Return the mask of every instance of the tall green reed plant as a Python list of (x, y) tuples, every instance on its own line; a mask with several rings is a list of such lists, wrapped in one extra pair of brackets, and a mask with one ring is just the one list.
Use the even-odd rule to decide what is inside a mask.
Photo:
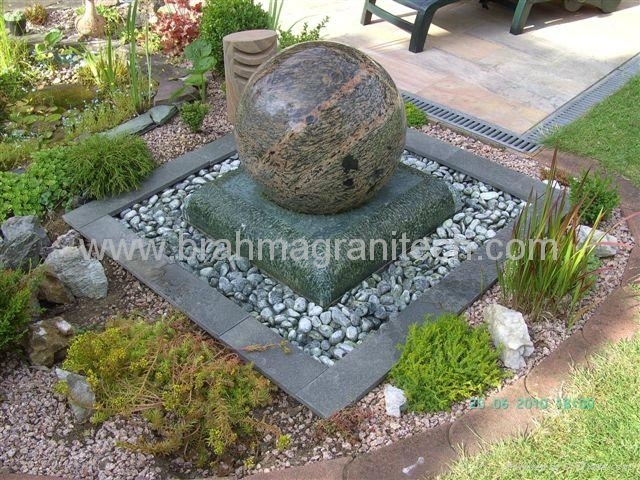
[(273, 30), (277, 30), (280, 25), (280, 18), (282, 9), (284, 4), (284, 0), (270, 0), (268, 5), (269, 23), (269, 29)]
[[(549, 181), (543, 195), (538, 199), (532, 194), (529, 200), (529, 207), (525, 207), (514, 225), (511, 246), (508, 257), (498, 275), (504, 301), (513, 308), (529, 314), (534, 321), (545, 316), (567, 315), (567, 321), (571, 324), (577, 306), (597, 279), (590, 267), (596, 245), (592, 242), (595, 231), (602, 218), (602, 213), (595, 219), (594, 228), (584, 243), (578, 243), (578, 228), (581, 223), (581, 210), (586, 200), (583, 196), (571, 205), (566, 191), (556, 191), (553, 187), (553, 181)], [(556, 178), (556, 158), (555, 153), (550, 175), (552, 180)]]
[(129, 40), (128, 47), (128, 60), (130, 88), (130, 92), (132, 100), (138, 112), (142, 112), (148, 107), (151, 96), (151, 71), (149, 41), (148, 28), (148, 22), (145, 27), (145, 54), (147, 71), (146, 88), (146, 93), (141, 89), (142, 81), (140, 67), (138, 62), (136, 37), (138, 32), (136, 28), (139, 0), (134, 0), (128, 7), (125, 25), (125, 37)]

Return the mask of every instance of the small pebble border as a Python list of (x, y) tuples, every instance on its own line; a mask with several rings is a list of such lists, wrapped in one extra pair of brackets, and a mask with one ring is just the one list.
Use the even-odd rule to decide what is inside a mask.
[[(370, 334), (392, 320), (427, 289), (436, 284), (509, 222), (517, 216), (524, 202), (466, 175), (405, 150), (401, 159), (403, 163), (447, 182), (459, 193), (465, 206), (461, 211), (445, 221), (429, 237), (430, 249), (409, 252), (408, 256), (400, 256), (381, 272), (374, 274), (343, 295), (339, 303), (326, 309), (296, 294), (287, 286), (271, 278), (252, 265), (247, 258), (233, 255), (221, 261), (223, 245), (215, 246), (183, 219), (182, 209), (185, 198), (203, 185), (241, 165), (237, 154), (219, 163), (191, 175), (167, 189), (119, 213), (121, 221), (140, 236), (164, 246), (166, 255), (195, 274), (246, 310), (271, 329), (323, 363), (330, 366), (350, 352)], [(180, 237), (194, 241), (196, 246), (187, 245), (182, 253), (182, 261), (178, 257), (178, 245)], [(198, 246), (207, 244), (202, 252)]]

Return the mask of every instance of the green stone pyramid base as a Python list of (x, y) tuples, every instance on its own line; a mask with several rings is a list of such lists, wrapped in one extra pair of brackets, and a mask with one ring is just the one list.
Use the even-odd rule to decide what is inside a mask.
[(409, 241), (404, 250), (408, 252), (412, 242), (431, 233), (460, 207), (446, 182), (433, 178), (401, 164), (392, 178), (369, 203), (357, 209), (333, 215), (308, 215), (287, 210), (267, 200), (261, 193), (258, 187), (242, 169), (229, 173), (202, 187), (188, 198), (184, 213), (189, 223), (212, 239), (228, 241), (236, 252), (251, 259), (254, 264), (301, 295), (324, 307), (340, 299), (344, 293), (391, 261), (402, 252), (401, 240), (404, 234)]

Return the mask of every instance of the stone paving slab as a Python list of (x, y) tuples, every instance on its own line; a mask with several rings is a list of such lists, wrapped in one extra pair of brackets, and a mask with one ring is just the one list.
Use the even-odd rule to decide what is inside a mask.
[[(398, 357), (397, 345), (403, 341), (411, 324), (423, 321), (427, 313), (435, 317), (445, 312), (461, 312), (496, 281), (495, 261), (474, 255), (398, 316), (397, 320), (390, 322), (375, 335), (371, 335), (356, 349), (329, 369), (277, 336), (233, 302), (166, 257), (143, 259), (138, 248), (133, 258), (116, 260), (140, 280), (185, 313), (208, 333), (224, 342), (284, 390), (323, 418), (355, 402), (381, 381)], [(231, 134), (160, 167), (135, 191), (113, 198), (89, 203), (65, 215), (65, 220), (89, 240), (103, 241), (107, 239), (124, 240), (130, 245), (135, 241), (144, 248), (148, 243), (124, 227), (113, 215), (173, 184), (205, 166), (220, 162), (235, 153), (235, 143)], [(544, 184), (489, 161), (447, 145), (418, 131), (408, 130), (406, 149), (448, 166), (460, 170), (488, 184), (493, 184), (494, 179), (500, 183), (504, 191), (520, 197), (544, 190)], [(293, 353), (286, 354), (279, 348), (269, 348), (264, 351), (247, 351), (247, 347), (258, 343), (275, 344), (282, 340)], [(498, 238), (508, 239), (508, 227), (500, 231)]]

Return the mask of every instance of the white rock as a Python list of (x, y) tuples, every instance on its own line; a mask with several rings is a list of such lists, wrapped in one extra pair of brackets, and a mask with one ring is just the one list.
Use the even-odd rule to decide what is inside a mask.
[(404, 391), (389, 384), (387, 384), (384, 389), (385, 401), (385, 406), (387, 415), (397, 417), (401, 417), (401, 408), (405, 405), (407, 400)]
[[(604, 258), (614, 256), (618, 251), (617, 245), (618, 241), (615, 236), (606, 234), (606, 233), (600, 230), (596, 229), (593, 235), (591, 242), (593, 244), (597, 244), (594, 251), (595, 255), (600, 258)], [(577, 230), (578, 240), (579, 245), (582, 246), (593, 230), (591, 227), (584, 225), (580, 225)]]
[(502, 347), (501, 358), (506, 367), (516, 370), (525, 366), (525, 358), (529, 356), (533, 353), (534, 349), (525, 321), (521, 313), (497, 304), (488, 305), (484, 310), (484, 318), (487, 323), (494, 345), (498, 348)]

